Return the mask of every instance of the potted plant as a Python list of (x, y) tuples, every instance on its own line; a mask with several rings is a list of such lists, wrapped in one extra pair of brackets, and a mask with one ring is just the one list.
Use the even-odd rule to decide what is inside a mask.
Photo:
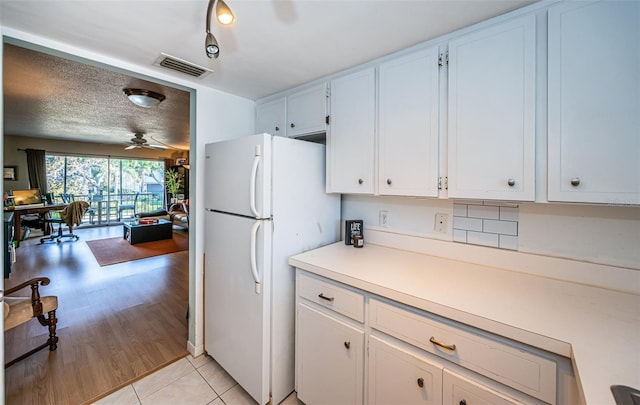
[(171, 170), (167, 170), (165, 174), (165, 185), (168, 193), (171, 197), (171, 203), (176, 203), (177, 199), (176, 197), (179, 189), (180, 183), (179, 178), (180, 180), (180, 175), (177, 171)]

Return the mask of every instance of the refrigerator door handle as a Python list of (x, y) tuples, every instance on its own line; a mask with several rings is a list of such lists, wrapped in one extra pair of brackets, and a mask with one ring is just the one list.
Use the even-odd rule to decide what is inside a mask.
[(261, 285), (257, 265), (257, 245), (256, 247), (257, 231), (261, 225), (261, 221), (256, 221), (252, 227), (251, 232), (251, 236), (250, 240), (251, 244), (251, 252), (250, 256), (251, 270), (254, 280), (255, 284), (255, 290), (256, 294), (261, 294)]
[(254, 158), (251, 172), (250, 185), (250, 207), (251, 211), (256, 218), (260, 218), (256, 205), (256, 185), (257, 181), (258, 169), (259, 164), (261, 155), (260, 155), (258, 150), (256, 150), (256, 154)]

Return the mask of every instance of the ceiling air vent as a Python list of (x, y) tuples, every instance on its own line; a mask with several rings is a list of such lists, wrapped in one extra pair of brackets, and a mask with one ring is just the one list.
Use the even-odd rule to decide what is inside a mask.
[(162, 53), (156, 60), (153, 64), (158, 66), (176, 71), (194, 77), (198, 78), (202, 78), (213, 72), (213, 70), (200, 66), (194, 64), (172, 56)]

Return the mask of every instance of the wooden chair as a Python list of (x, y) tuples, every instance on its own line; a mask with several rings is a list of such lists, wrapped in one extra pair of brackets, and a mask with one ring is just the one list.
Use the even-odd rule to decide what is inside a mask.
[[(4, 301), (4, 330), (6, 331), (23, 324), (36, 317), (42, 326), (48, 327), (49, 337), (47, 341), (41, 345), (18, 357), (6, 363), (4, 368), (7, 368), (44, 348), (48, 346), (50, 351), (56, 350), (58, 339), (56, 335), (56, 327), (57, 323), (56, 312), (58, 305), (57, 296), (48, 296), (40, 297), (39, 289), (39, 285), (46, 286), (51, 282), (46, 276), (32, 279), (14, 287), (6, 290)], [(9, 297), (8, 295), (12, 294), (28, 286), (31, 286), (31, 297)]]

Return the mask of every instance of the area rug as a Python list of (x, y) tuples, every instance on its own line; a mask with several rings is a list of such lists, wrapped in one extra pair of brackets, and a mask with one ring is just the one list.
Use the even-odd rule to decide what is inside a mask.
[(126, 240), (121, 237), (110, 238), (87, 241), (86, 242), (100, 266), (104, 266), (166, 254), (187, 250), (189, 246), (189, 241), (187, 236), (174, 232), (173, 239), (141, 243), (133, 245), (129, 244)]

